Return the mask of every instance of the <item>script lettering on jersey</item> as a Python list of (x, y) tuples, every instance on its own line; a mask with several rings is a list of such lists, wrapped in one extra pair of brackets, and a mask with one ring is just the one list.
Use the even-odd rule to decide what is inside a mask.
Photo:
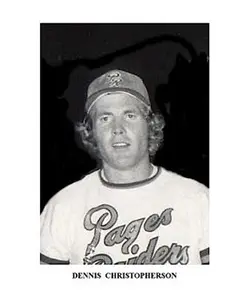
[[(115, 226), (118, 220), (118, 213), (115, 208), (107, 204), (103, 204), (89, 210), (84, 219), (83, 225), (86, 230), (91, 231), (93, 230), (93, 237), (87, 247), (85, 255), (89, 264), (164, 264), (168, 263), (173, 265), (180, 264), (184, 265), (188, 263), (189, 259), (188, 251), (189, 247), (188, 245), (184, 246), (174, 243), (162, 246), (157, 249), (157, 243), (159, 239), (159, 236), (155, 236), (149, 239), (147, 248), (139, 254), (140, 246), (135, 243), (140, 233), (143, 234), (142, 231), (149, 233), (156, 231), (161, 226), (168, 226), (172, 221), (172, 216), (173, 208), (167, 208), (160, 214), (153, 214), (146, 218), (141, 218), (134, 220), (127, 224)], [(105, 253), (95, 254), (95, 249), (100, 242), (101, 234), (103, 234), (103, 242), (106, 247), (112, 247), (115, 245), (121, 245), (121, 253), (128, 256), (127, 260), (116, 262), (113, 261), (112, 257)]]

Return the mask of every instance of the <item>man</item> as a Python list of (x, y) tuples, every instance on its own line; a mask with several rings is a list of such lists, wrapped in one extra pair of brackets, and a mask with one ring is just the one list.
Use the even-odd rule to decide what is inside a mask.
[(185, 178), (162, 168), (154, 166), (151, 162), (152, 158), (162, 142), (164, 122), (160, 116), (152, 112), (149, 96), (142, 80), (135, 75), (119, 70), (113, 70), (94, 80), (89, 86), (85, 108), (86, 112), (86, 118), (77, 128), (81, 136), (84, 146), (100, 161), (100, 169), (93, 172), (77, 182), (70, 185), (58, 193), (48, 202), (41, 216), (41, 262), (49, 264), (183, 264), (209, 264), (208, 227), (208, 191), (206, 187), (196, 181)]

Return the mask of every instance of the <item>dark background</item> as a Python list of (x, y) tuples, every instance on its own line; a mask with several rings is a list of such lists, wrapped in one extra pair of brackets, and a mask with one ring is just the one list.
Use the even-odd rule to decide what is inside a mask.
[(67, 185), (77, 180), (96, 167), (96, 163), (84, 150), (79, 147), (74, 131), (74, 123), (82, 118), (87, 86), (96, 77), (108, 70), (116, 68), (126, 70), (141, 77), (146, 85), (154, 108), (160, 110), (167, 124), (164, 134), (164, 145), (158, 152), (155, 158), (154, 163), (184, 176), (189, 177), (209, 186), (209, 54), (209, 24), (41, 24), (41, 211), (47, 202), (54, 194)]

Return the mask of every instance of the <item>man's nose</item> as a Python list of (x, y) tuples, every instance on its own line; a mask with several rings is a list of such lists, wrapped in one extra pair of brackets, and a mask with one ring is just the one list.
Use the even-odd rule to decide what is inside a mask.
[(124, 134), (125, 130), (123, 125), (122, 122), (123, 121), (117, 120), (114, 121), (113, 130), (113, 134), (115, 135)]

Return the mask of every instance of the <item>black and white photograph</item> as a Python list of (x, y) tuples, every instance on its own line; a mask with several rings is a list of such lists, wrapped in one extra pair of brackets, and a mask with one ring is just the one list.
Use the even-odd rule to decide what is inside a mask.
[(209, 23), (40, 23), (40, 218), (40, 264), (59, 265), (209, 265), (209, 228), (210, 224), (209, 203)]
[(1, 235), (2, 239), (1, 250), (1, 298), (50, 299), (162, 299), (208, 300), (229, 297), (240, 299), (248, 298), (248, 261), (240, 250), (248, 250), (249, 182), (249, 71), (248, 7), (243, 2), (161, 1), (69, 1), (5, 1), (1, 7), (1, 123)]

